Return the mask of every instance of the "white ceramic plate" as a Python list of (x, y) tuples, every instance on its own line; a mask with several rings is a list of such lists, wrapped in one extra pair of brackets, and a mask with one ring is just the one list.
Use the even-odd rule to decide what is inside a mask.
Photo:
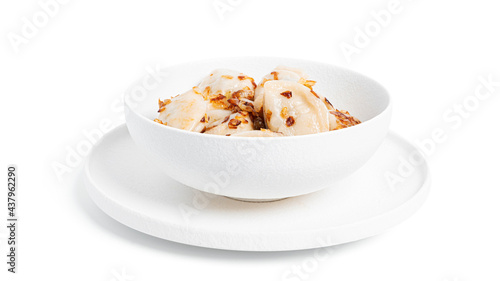
[[(351, 176), (323, 190), (310, 194), (268, 203), (249, 203), (201, 192), (183, 185), (167, 177), (145, 158), (130, 137), (126, 126), (122, 125), (104, 136), (88, 157), (85, 168), (88, 192), (99, 208), (116, 220), (132, 228), (150, 235), (181, 243), (219, 249), (251, 251), (279, 251), (315, 248), (350, 242), (379, 234), (406, 219), (424, 203), (430, 185), (428, 166), (414, 146), (392, 133), (389, 134), (379, 149), (366, 165)], [(397, 174), (402, 163), (411, 164), (414, 170), (411, 174)], [(400, 176), (402, 181), (392, 188), (386, 178), (388, 174)], [(413, 155), (422, 158), (421, 163), (405, 162)]]

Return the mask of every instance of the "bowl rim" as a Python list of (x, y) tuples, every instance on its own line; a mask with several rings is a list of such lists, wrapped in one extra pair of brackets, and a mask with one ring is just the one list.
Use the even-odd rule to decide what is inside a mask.
[[(123, 96), (123, 103), (127, 110), (147, 122), (156, 126), (162, 130), (172, 131), (174, 133), (201, 136), (204, 138), (218, 138), (228, 140), (234, 139), (236, 140), (245, 140), (254, 139), (262, 141), (264, 139), (271, 141), (281, 141), (302, 138), (308, 138), (322, 136), (327, 136), (353, 130), (357, 128), (364, 128), (392, 110), (392, 97), (387, 89), (381, 84), (375, 80), (365, 75), (347, 68), (319, 61), (306, 59), (285, 57), (274, 56), (230, 56), (228, 57), (218, 57), (199, 60), (193, 60), (166, 66), (166, 68), (173, 68), (190, 64), (214, 62), (219, 60), (238, 59), (279, 59), (290, 60), (303, 63), (312, 63), (339, 69), (361, 77), (373, 83), (382, 89), (388, 100), (387, 104), (383, 110), (373, 117), (354, 126), (349, 127), (337, 130), (296, 136), (272, 137), (248, 137), (248, 136), (229, 138), (224, 135), (205, 134), (185, 130), (160, 124), (150, 119), (139, 113), (129, 104), (128, 93)], [(126, 118), (126, 122), (128, 125), (128, 118)]]

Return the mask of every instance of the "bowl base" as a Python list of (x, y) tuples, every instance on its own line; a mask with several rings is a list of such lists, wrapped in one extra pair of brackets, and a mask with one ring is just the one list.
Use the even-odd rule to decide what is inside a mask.
[(280, 201), (286, 199), (290, 197), (272, 199), (257, 199), (239, 198), (235, 197), (223, 196), (225, 197), (233, 200), (245, 202), (252, 203), (266, 203)]

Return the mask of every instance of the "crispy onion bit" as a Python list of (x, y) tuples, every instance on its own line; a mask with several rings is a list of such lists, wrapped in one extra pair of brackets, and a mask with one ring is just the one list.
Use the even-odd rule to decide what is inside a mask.
[(157, 119), (153, 119), (155, 120), (153, 121), (163, 125), (167, 125), (167, 122), (163, 122), (159, 119), (155, 118)]
[(242, 122), (240, 120), (236, 119), (231, 119), (228, 124), (228, 127), (231, 129), (236, 129), (238, 125), (239, 126)]
[(278, 72), (274, 71), (270, 73), (273, 75), (274, 80), (279, 80), (278, 76)]
[(205, 114), (200, 121), (202, 123), (208, 123), (209, 119), (211, 118), (209, 117), (208, 117), (206, 113)]
[(325, 102), (331, 106), (333, 107), (333, 106), (329, 100), (325, 97)]
[(287, 107), (283, 107), (280, 113), (280, 115), (282, 118), (286, 118), (288, 115), (288, 109)]
[(254, 129), (257, 130), (261, 130), (266, 128), (266, 126), (263, 120), (260, 116), (260, 115), (253, 117), (253, 119)]
[(319, 95), (312, 90), (311, 91), (311, 92), (315, 97), (320, 98)]
[(292, 96), (292, 92), (290, 91), (287, 91), (283, 92), (280, 94), (288, 99), (290, 99)]
[(358, 119), (350, 115), (348, 111), (340, 110), (335, 110), (330, 111), (331, 115), (332, 114), (336, 117), (337, 123), (338, 124), (339, 124), (334, 130), (345, 128), (356, 125), (361, 123), (362, 122)]
[(249, 79), (251, 82), (254, 88), (258, 87), (257, 86), (254, 79), (251, 77), (245, 75), (242, 75), (238, 76), (238, 79), (241, 80)]
[(268, 110), (266, 112), (266, 118), (267, 122), (269, 122), (272, 116), (272, 111)]
[(162, 112), (166, 109), (166, 105), (170, 104), (171, 102), (171, 100), (170, 99), (166, 99), (163, 101), (159, 99), (158, 102), (159, 108), (158, 112), (160, 113)]
[(312, 88), (316, 83), (316, 81), (312, 80), (307, 80), (304, 78), (300, 78), (298, 82), (301, 84), (302, 84), (312, 90)]

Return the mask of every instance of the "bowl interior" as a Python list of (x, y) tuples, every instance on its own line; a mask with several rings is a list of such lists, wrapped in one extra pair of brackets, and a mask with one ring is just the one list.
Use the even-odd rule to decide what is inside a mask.
[(295, 59), (263, 57), (240, 57), (238, 58), (226, 58), (192, 62), (168, 67), (161, 69), (159, 77), (147, 77), (147, 86), (138, 86), (130, 89), (125, 96), (125, 101), (131, 109), (148, 119), (152, 120), (157, 117), (158, 99), (165, 99), (185, 92), (199, 83), (201, 79), (215, 69), (224, 68), (236, 70), (254, 78), (257, 85), (263, 76), (269, 73), (278, 65), (282, 65), (303, 69), (311, 79), (318, 82), (314, 87), (315, 92), (327, 97), (336, 109), (348, 110), (354, 116), (364, 122), (378, 115), (388, 107), (390, 102), (388, 93), (382, 86), (370, 78), (349, 70), (324, 63)]

